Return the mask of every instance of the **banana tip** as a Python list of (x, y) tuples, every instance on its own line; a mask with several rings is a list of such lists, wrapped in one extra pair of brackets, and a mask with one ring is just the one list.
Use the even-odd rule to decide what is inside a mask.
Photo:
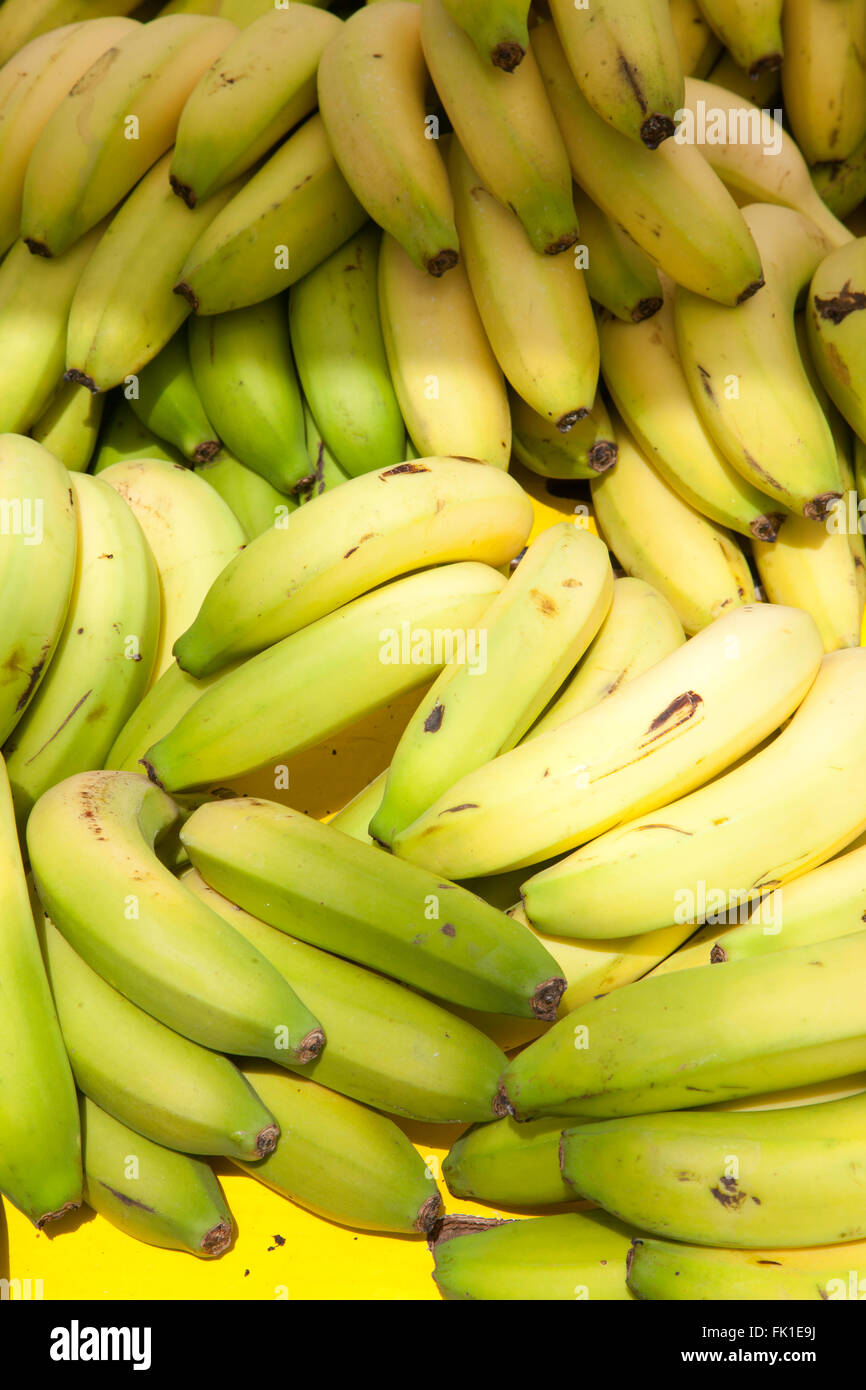
[(663, 307), (663, 298), (659, 296), (648, 296), (638, 301), (631, 313), (632, 321), (636, 323), (642, 322), (647, 319), (655, 315)]
[(655, 113), (646, 118), (641, 125), (640, 134), (643, 143), (649, 150), (654, 150), (665, 140), (671, 137), (675, 131), (675, 122), (669, 117)]
[(576, 227), (574, 230), (559, 237), (545, 246), (544, 249), (545, 254), (551, 256), (559, 255), (569, 249), (577, 243), (579, 239), (579, 231)]
[(98, 388), (94, 379), (81, 370), (76, 368), (71, 368), (64, 373), (63, 379), (68, 382), (75, 383), (87, 388), (93, 394), (98, 394)]
[(514, 1113), (509, 1101), (505, 1087), (504, 1082), (500, 1082), (492, 1102), (492, 1111), (497, 1120), (505, 1117)]
[(748, 300), (764, 286), (766, 280), (762, 272), (759, 278), (747, 285), (743, 291), (737, 296), (736, 303), (741, 304)]
[(51, 258), (53, 254), (45, 243), (29, 237), (24, 239), (26, 245), (31, 254), (45, 258)]
[(280, 1133), (279, 1127), (275, 1122), (264, 1127), (256, 1136), (256, 1150), (259, 1157), (264, 1157), (273, 1152), (276, 1148)]
[(326, 1041), (324, 1030), (320, 1026), (309, 1031), (298, 1046), (296, 1061), (301, 1064), (306, 1064), (316, 1059), (323, 1051)]
[(841, 494), (837, 492), (827, 492), (812, 499), (803, 506), (803, 514), (808, 519), (816, 521), (824, 521), (834, 503), (840, 498)]
[(169, 182), (173, 192), (191, 209), (195, 208), (197, 200), (196, 196), (191, 186), (184, 183), (175, 176), (171, 174)]
[(174, 288), (172, 292), (186, 299), (195, 314), (199, 311), (200, 304), (198, 298), (187, 282), (181, 280)]
[(615, 466), (618, 458), (618, 445), (613, 441), (600, 440), (593, 445), (588, 452), (587, 460), (590, 467), (597, 475), (607, 471)]
[(204, 1256), (213, 1257), (223, 1254), (229, 1247), (232, 1237), (232, 1223), (223, 1221), (219, 1223), (208, 1231), (203, 1236), (200, 1247)]
[(139, 764), (143, 766), (146, 772), (149, 781), (164, 791), (163, 784), (159, 778), (152, 764), (147, 759), (143, 758), (139, 760)]
[(58, 1209), (45, 1213), (34, 1221), (35, 1228), (41, 1231), (48, 1223), (60, 1219), (71, 1211), (77, 1210), (81, 1204), (79, 1200), (70, 1200)]
[(526, 51), (523, 45), (516, 41), (502, 41), (495, 46), (491, 53), (493, 65), (509, 73), (513, 72), (523, 60)]
[(192, 456), (192, 461), (196, 464), (204, 464), (210, 462), (220, 451), (222, 446), (220, 440), (209, 440), (203, 442), (196, 446)]
[(436, 1222), (429, 1235), (428, 1247), (433, 1253), (438, 1246), (454, 1238), (482, 1232), (506, 1224), (511, 1224), (514, 1219), (485, 1217), (462, 1213), (443, 1216)]
[(427, 1198), (420, 1208), (414, 1224), (416, 1230), (420, 1233), (426, 1235), (430, 1234), (440, 1219), (441, 1208), (442, 1204), (440, 1195), (438, 1191)]
[(555, 1021), (560, 1000), (567, 987), (567, 982), (564, 977), (552, 977), (539, 985), (535, 991), (530, 1001), (531, 1010), (534, 1017), (547, 1022)]
[(756, 539), (768, 543), (772, 543), (776, 541), (778, 533), (785, 518), (785, 513), (768, 513), (758, 517), (749, 524), (749, 528)]
[(443, 249), (428, 259), (425, 263), (427, 272), (436, 278), (441, 277), (444, 273), (457, 265), (459, 258), (459, 253), (452, 249)]
[(723, 963), (728, 960), (728, 956), (722, 944), (716, 943), (712, 948), (710, 955), (710, 959), (711, 963)]
[(782, 52), (772, 52), (760, 57), (751, 64), (747, 71), (748, 77), (754, 81), (767, 72), (778, 70), (782, 66), (783, 56)]

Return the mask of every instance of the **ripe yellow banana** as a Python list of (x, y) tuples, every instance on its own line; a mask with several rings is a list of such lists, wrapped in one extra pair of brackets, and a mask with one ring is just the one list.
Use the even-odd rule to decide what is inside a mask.
[(196, 314), (209, 315), (257, 304), (282, 292), (310, 271), (362, 226), (367, 216), (340, 171), (332, 153), (321, 117), (314, 114), (279, 148), (217, 215), (194, 245), (180, 273), (175, 292), (186, 299)]
[(846, 160), (866, 136), (866, 82), (863, 75), (866, 62), (866, 8), (861, 0), (786, 0), (781, 14), (785, 53), (782, 80), (786, 111), (795, 137), (807, 161)]
[(820, 521), (843, 490), (832, 433), (802, 366), (794, 325), (794, 308), (814, 272), (831, 247), (826, 238), (804, 214), (779, 206), (759, 202), (744, 209), (743, 215), (759, 247), (767, 283), (759, 295), (733, 309), (717, 306), (680, 285), (675, 296), (676, 335), (681, 359), (696, 406), (717, 446), (735, 468), (764, 492), (813, 521)]
[[(736, 204), (699, 150), (674, 140), (665, 140), (658, 150), (651, 151), (612, 128), (591, 107), (575, 82), (553, 25), (545, 22), (533, 29), (532, 44), (568, 153), (574, 178), (611, 219), (621, 225), (648, 257), (679, 283), (721, 304), (732, 305), (750, 298), (763, 284), (759, 252)], [(676, 210), (686, 202), (690, 217), (682, 218)]]
[(371, 217), (402, 245), (416, 265), (437, 277), (457, 264), (459, 248), (447, 175), (437, 146), (438, 118), (427, 114), (426, 91), (427, 75), (421, 43), (421, 12), (418, 5), (394, 1), (357, 10), (328, 44), (319, 63), (318, 94), (321, 114), (334, 155), (352, 191)]
[(73, 495), (66, 470), (57, 458), (36, 442), (12, 433), (0, 435), (0, 507), (4, 522), (0, 538), (0, 590), (3, 596), (3, 637), (0, 652), (0, 741), (5, 742), (27, 707), (44, 676), (59, 641), (69, 607), (76, 564), (77, 530)]
[(722, 44), (706, 21), (697, 0), (670, 0), (669, 7), (683, 71), (686, 76), (706, 77), (722, 51)]
[(637, 1299), (653, 1301), (791, 1301), (863, 1299), (866, 1288), (866, 1241), (801, 1249), (726, 1250), (653, 1239), (636, 1238), (628, 1258), (628, 1286)]
[(860, 439), (866, 439), (866, 343), (863, 338), (866, 319), (866, 238), (861, 237), (827, 255), (816, 268), (809, 287), (806, 316), (809, 347), (815, 368), (826, 391)]
[(529, 5), (526, 0), (444, 0), (444, 4), (449, 13), (474, 42), (481, 58), (508, 72), (512, 72), (522, 62), (529, 45), (528, 17)]
[(422, 566), (473, 558), (495, 567), (509, 563), (523, 546), (533, 524), (532, 503), (514, 479), (503, 472), (458, 459), (427, 458), (354, 479), (293, 513), (284, 525), (262, 534), (214, 583), (193, 626), (177, 641), (175, 655), (182, 668), (197, 676), (210, 674), (237, 658), (258, 652), (380, 584)]
[(418, 269), (396, 239), (385, 233), (379, 257), (379, 300), (382, 332), (394, 391), (409, 435), (419, 455), (471, 457), (506, 469), (511, 455), (511, 421), (503, 375), (489, 343), (462, 263), (439, 280)]
[(156, 19), (123, 37), (92, 64), (61, 101), (46, 124), (30, 156), (23, 188), (21, 235), (35, 255), (58, 256), (111, 211), (173, 142), (182, 106), (200, 76), (233, 39), (237, 27), (221, 19), (179, 15)]
[(47, 789), (73, 774), (100, 767), (110, 746), (148, 686), (157, 651), (160, 619), (159, 581), (154, 561), (142, 530), (126, 503), (100, 479), (78, 473), (69, 475), (78, 530), (76, 569), (65, 624), (46, 675), (3, 748), (18, 819), (23, 828), (32, 806)]
[(822, 199), (837, 218), (848, 218), (861, 205), (866, 197), (866, 136), (846, 160), (820, 162), (812, 167), (811, 174), (814, 184)]
[(864, 603), (858, 567), (848, 531), (847, 491), (831, 508), (823, 525), (817, 525), (803, 517), (791, 514), (784, 521), (773, 543), (753, 542), (753, 552), (762, 588), (769, 602), (801, 606), (815, 618), (826, 652), (860, 645)]
[[(671, 922), (684, 899), (703, 897), (716, 914), (734, 910), (827, 860), (866, 829), (866, 808), (857, 800), (861, 771), (866, 771), (866, 707), (866, 648), (852, 648), (825, 655), (815, 682), (785, 730), (767, 746), (727, 775), (683, 798), (657, 807), (652, 815), (629, 820), (522, 885), (526, 916), (538, 929), (560, 935), (577, 921), (584, 936), (601, 937), (658, 928)], [(820, 802), (825, 808), (819, 821), (813, 817), (813, 807)]]
[[(795, 710), (814, 681), (822, 658), (822, 644), (812, 619), (800, 610), (748, 604), (727, 614), (621, 690), (562, 725), (528, 741), (461, 780), (394, 843), (395, 852), (453, 878), (492, 874), (538, 862), (587, 840), (642, 809), (648, 811), (665, 803), (674, 787), (680, 794), (707, 782), (771, 733)], [(552, 934), (588, 936), (581, 915), (573, 916)], [(644, 881), (631, 877), (618, 888), (640, 901)], [(634, 927), (623, 917), (619, 937), (657, 925), (642, 919)], [(672, 901), (659, 926), (673, 922)], [(549, 929), (530, 912), (530, 920), (544, 931)], [(580, 853), (592, 853), (597, 840)], [(766, 797), (755, 806), (763, 813)]]
[(132, 378), (123, 393), (140, 422), (150, 431), (175, 446), (185, 458), (194, 464), (207, 462), (219, 452), (221, 443), (198, 394), (192, 372), (185, 331), (173, 335), (156, 356), (146, 363), (143, 369)]
[(581, 245), (586, 247), (585, 281), (591, 298), (618, 317), (628, 322), (639, 322), (654, 315), (661, 306), (662, 292), (657, 270), (654, 264), (620, 226), (596, 205), (579, 185), (574, 185), (574, 199), (581, 230)]
[(535, 253), (553, 255), (567, 251), (578, 239), (579, 229), (572, 198), (568, 159), (531, 47), (517, 70), (509, 74), (483, 60), (470, 39), (451, 16), (442, 0), (421, 0), (421, 38), (428, 69), (460, 144), (483, 182), (497, 200), (513, 210), (523, 227)]
[(370, 824), (371, 835), (380, 843), (391, 847), (396, 836), (438, 801), (456, 782), (517, 743), (569, 675), (600, 627), (612, 600), (613, 574), (607, 549), (595, 535), (566, 521), (542, 531), (529, 547), (505, 587), (484, 612), (476, 651), (459, 653), (441, 672), (409, 721), (393, 754), (381, 804)]
[(516, 214), (502, 204), (483, 182), (455, 138), (449, 152), (449, 168), (464, 259), (472, 292), (495, 357), (512, 386), (536, 411), (565, 432), (591, 411), (598, 381), (598, 339), (583, 271), (570, 254), (549, 258), (533, 248)]
[[(4, 64), (21, 53), (24, 47), (39, 37), (85, 20), (100, 20), (105, 17), (116, 21), (117, 16), (127, 15), (137, 7), (135, 0), (6, 0), (0, 15), (0, 64)], [(70, 86), (77, 78), (71, 77)], [(133, 21), (127, 21), (126, 30)], [(125, 31), (118, 29), (117, 34)]]
[(709, 72), (695, 72), (691, 75), (699, 79), (707, 78), (711, 82), (746, 101), (762, 109), (769, 108), (778, 103), (781, 93), (781, 74), (779, 68), (766, 68), (753, 77), (738, 65), (728, 50), (723, 48), (719, 57), (711, 66)]
[(574, 674), (544, 713), (524, 736), (523, 742), (556, 728), (624, 687), (683, 645), (686, 637), (674, 610), (662, 594), (640, 579), (624, 577), (614, 581), (611, 605), (597, 635), (578, 664)]
[(600, 116), (620, 132), (652, 149), (674, 134), (676, 118), (683, 105), (683, 73), (679, 49), (668, 0), (595, 0), (591, 7), (574, 6), (573, 0), (551, 0), (550, 7), (569, 65), (586, 99)]
[[(704, 18), (731, 53), (736, 63), (752, 77), (757, 77), (765, 70), (778, 68), (782, 62), (783, 50), (783, 34), (780, 22), (782, 11), (782, 0), (697, 0)], [(784, 46), (787, 59), (787, 41)]]
[(57, 390), (46, 408), (32, 427), (30, 436), (59, 459), (71, 473), (87, 470), (96, 448), (105, 405), (105, 396), (92, 394), (73, 382), (64, 382)]
[(334, 15), (308, 4), (273, 7), (245, 26), (193, 88), (181, 113), (171, 165), (171, 186), (190, 208), (208, 199), (254, 165), (317, 105), (316, 76), (321, 53), (342, 24)]

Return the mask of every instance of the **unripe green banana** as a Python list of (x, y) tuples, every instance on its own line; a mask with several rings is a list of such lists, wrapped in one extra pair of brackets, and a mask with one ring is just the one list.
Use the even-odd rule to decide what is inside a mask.
[(82, 1182), (79, 1124), (72, 1077), (43, 965), (17, 835), (8, 780), (0, 758), (0, 977), (5, 983), (0, 1028), (0, 1191), (39, 1228), (81, 1204)]
[(31, 430), (31, 437), (59, 459), (70, 472), (87, 471), (95, 450), (104, 412), (105, 396), (96, 396), (72, 382), (63, 382)]
[(328, 1046), (304, 1072), (323, 1085), (365, 1104), (407, 1118), (430, 1123), (463, 1123), (494, 1118), (498, 1080), (506, 1060), (500, 1050), (482, 1033), (442, 1007), (391, 980), (285, 934), (260, 921), (209, 887), (192, 868), (182, 875), (182, 884), (228, 921), (299, 991), (325, 1027)]
[(518, 1120), (554, 1114), (601, 1118), (692, 1107), (697, 1096), (703, 1104), (807, 1084), (862, 1070), (866, 1061), (866, 1042), (858, 980), (866, 958), (866, 931), (818, 945), (811, 944), (752, 959), (651, 977), (625, 986), (572, 1012), (510, 1062), (503, 1079), (504, 1095)]
[[(286, 517), (296, 506), (294, 499), (278, 490), (258, 473), (244, 465), (224, 448), (213, 459), (198, 468), (197, 472), (222, 498), (234, 513), (246, 534), (247, 540), (251, 541), (273, 527), (280, 517)], [(140, 748), (143, 754), (147, 745)]]
[(655, 1301), (789, 1301), (862, 1299), (866, 1283), (866, 1241), (807, 1249), (725, 1250), (645, 1238), (635, 1239), (628, 1258), (628, 1286), (637, 1299)]
[(208, 687), (220, 678), (220, 673), (200, 680), (187, 674), (173, 661), (145, 694), (119, 733), (105, 760), (105, 768), (140, 774), (142, 770), (141, 759), (153, 743), (168, 734)]
[(157, 355), (136, 375), (135, 388), (127, 397), (134, 413), (145, 427), (177, 448), (184, 457), (194, 464), (206, 462), (218, 453), (221, 443), (206, 413), (196, 388), (190, 363), (185, 332), (179, 332), (172, 337)]
[(362, 226), (367, 217), (342, 175), (332, 153), (321, 117), (314, 114), (275, 152), (213, 220), (191, 250), (174, 291), (184, 296), (196, 314), (211, 315), (256, 304), (284, 291), (311, 270)]
[(446, 1216), (432, 1245), (435, 1263), (433, 1278), (446, 1300), (616, 1301), (633, 1298), (626, 1286), (626, 1262), (634, 1232), (602, 1211), (584, 1211), (515, 1221), (490, 1220), (468, 1216)]
[(450, 1002), (480, 1009), (548, 1020), (553, 1018), (565, 984), (551, 955), (527, 929), (456, 885), (442, 883), (437, 877), (276, 803), (246, 799), (205, 803), (194, 812), (181, 831), (181, 839), (194, 866), (211, 886), (250, 912), (310, 943), (346, 956)]
[(529, 34), (528, 25), (529, 5), (526, 0), (443, 0), (446, 9), (473, 41), (482, 59), (507, 72), (513, 72), (523, 59), (529, 46)]
[(116, 991), (80, 958), (47, 917), (40, 926), (45, 961), (64, 1040), (78, 1087), (93, 1101), (120, 1122), (157, 1144), (189, 1153), (256, 1158), (273, 1148), (280, 1132), (270, 1111), (228, 1059), (173, 1032)]
[(864, 322), (866, 318), (866, 238), (860, 237), (828, 255), (817, 267), (809, 287), (806, 316), (809, 346), (814, 364), (823, 385), (838, 409), (861, 440), (866, 438), (866, 345), (864, 341)]
[(339, 465), (352, 477), (404, 461), (406, 431), (389, 372), (378, 307), (378, 263), (381, 232), (369, 225), (293, 286), (289, 299), (289, 319), (292, 349), (305, 396), (327, 446)]
[[(90, 471), (96, 475), (114, 463), (139, 458), (155, 458), (182, 464), (183, 458), (179, 451), (151, 431), (134, 413), (129, 402), (123, 393), (116, 393), (110, 400), (104, 417)], [(91, 400), (97, 401), (102, 398), (91, 396)], [(90, 395), (83, 387), (83, 394)]]
[(74, 497), (78, 536), (75, 576), (65, 624), (46, 675), (3, 748), (18, 820), (22, 828), (35, 802), (46, 790), (72, 775), (100, 767), (109, 748), (149, 684), (159, 641), (160, 609), (159, 581), (153, 557), (139, 523), (125, 502), (100, 479), (77, 472), (68, 476)]
[(513, 390), (509, 390), (513, 436), (512, 444), (514, 457), (526, 468), (542, 477), (570, 479), (591, 478), (615, 466), (618, 452), (612, 424), (602, 396), (598, 394), (590, 413), (563, 433), (549, 420), (540, 415)]
[(335, 16), (308, 4), (272, 7), (247, 25), (202, 77), (189, 96), (181, 114), (171, 165), (171, 182), (176, 194), (192, 208), (248, 170), (317, 106), (316, 77), (319, 60), (326, 44), (342, 24)]
[(399, 1128), (390, 1120), (308, 1079), (284, 1074), (260, 1064), (245, 1068), (244, 1074), (273, 1111), (281, 1128), (281, 1138), (273, 1152), (257, 1163), (237, 1165), (273, 1190), (322, 1217), (362, 1230), (425, 1235), (438, 1218), (442, 1200), (422, 1158)]
[(152, 845), (177, 823), (178, 809), (168, 797), (140, 776), (119, 772), (95, 772), (73, 777), (44, 795), (31, 815), (26, 838), (41, 902), (73, 948), (110, 984), (166, 1025), (205, 1046), (236, 1054), (312, 1061), (325, 1043), (321, 1027), (275, 969), (257, 951), (179, 884), (156, 857)]
[(3, 596), (3, 637), (0, 661), (0, 741), (5, 742), (24, 713), (45, 674), (63, 630), (70, 601), (76, 565), (77, 524), (68, 473), (59, 460), (38, 443), (15, 434), (0, 434), (0, 505), (8, 519), (0, 540), (0, 590)]
[(182, 1250), (206, 1259), (218, 1256), (228, 1248), (232, 1237), (232, 1217), (211, 1166), (207, 1163), (156, 1144), (128, 1128), (87, 1098), (81, 1097), (81, 1119), (86, 1203), (131, 1238), (162, 1248)]
[(587, 288), (592, 299), (625, 322), (640, 322), (653, 316), (661, 306), (662, 291), (656, 266), (618, 224), (597, 206), (578, 184), (573, 187), (575, 207), (580, 223), (580, 242), (587, 250), (585, 272)]
[(567, 522), (546, 529), (534, 540), (504, 588), (484, 612), (476, 654), (465, 652), (450, 661), (426, 694), (404, 730), (391, 761), (382, 802), (369, 827), (374, 839), (387, 846), (461, 778), (516, 745), (568, 676), (600, 627), (612, 601), (613, 577), (608, 550), (592, 533)]
[(501, 1207), (529, 1208), (550, 1206), (575, 1200), (573, 1190), (564, 1182), (559, 1165), (559, 1146), (563, 1128), (570, 1122), (558, 1117), (546, 1117), (519, 1124), (509, 1115), (494, 1123), (476, 1125), (462, 1135), (451, 1148), (443, 1164), (443, 1176), (451, 1193), (462, 1200), (480, 1201)]
[(190, 321), (188, 333), (190, 363), (198, 395), (217, 432), (240, 462), (266, 479), (273, 486), (286, 494), (308, 471), (302, 402), (293, 360), (284, 297), (278, 296), (258, 304), (209, 317), (195, 317)]

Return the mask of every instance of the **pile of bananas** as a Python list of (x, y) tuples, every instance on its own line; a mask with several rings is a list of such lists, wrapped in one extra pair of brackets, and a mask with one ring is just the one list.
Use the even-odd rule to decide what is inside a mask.
[[(859, 646), (866, 599), (866, 0), (368, 0), (367, 6), (244, 0), (4, 0), (0, 24), (0, 1191), (40, 1228), (85, 1202), (137, 1240), (210, 1258), (229, 1249), (235, 1226), (209, 1158), (222, 1157), (306, 1209), (351, 1228), (427, 1238), (447, 1298), (768, 1299), (864, 1297), (866, 1274), (866, 648)], [(295, 807), (291, 761), (391, 708), (398, 730), (376, 778), (322, 821)], [(448, 1190), (480, 1212), (445, 1216), (435, 1177), (400, 1124), (467, 1125), (443, 1166)], [(569, 519), (541, 525), (530, 494), (564, 497)]]

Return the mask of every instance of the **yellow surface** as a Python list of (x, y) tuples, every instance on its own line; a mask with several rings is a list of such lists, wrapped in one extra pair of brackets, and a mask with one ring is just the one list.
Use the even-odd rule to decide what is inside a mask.
[[(432, 1280), (432, 1258), (423, 1239), (374, 1235), (343, 1228), (300, 1209), (225, 1162), (214, 1164), (237, 1224), (233, 1247), (217, 1261), (198, 1260), (184, 1253), (160, 1250), (135, 1242), (86, 1207), (40, 1234), (6, 1201), (4, 1223), (0, 1215), (0, 1278), (26, 1280), (48, 1300), (77, 1299), (332, 1299), (422, 1300), (440, 1297)], [(237, 790), (284, 800), (301, 811), (321, 817), (336, 812), (386, 766), (405, 723), (421, 696), (419, 690), (327, 744), (289, 760), (288, 791), (275, 790), (271, 768), (235, 783)], [(437, 1178), (446, 1153), (464, 1127), (404, 1123), (405, 1130)], [(544, 481), (520, 470), (519, 479), (533, 497), (536, 511), (535, 532), (575, 515), (575, 500), (547, 497)], [(451, 1197), (438, 1179), (447, 1212), (471, 1211), (515, 1216)]]

